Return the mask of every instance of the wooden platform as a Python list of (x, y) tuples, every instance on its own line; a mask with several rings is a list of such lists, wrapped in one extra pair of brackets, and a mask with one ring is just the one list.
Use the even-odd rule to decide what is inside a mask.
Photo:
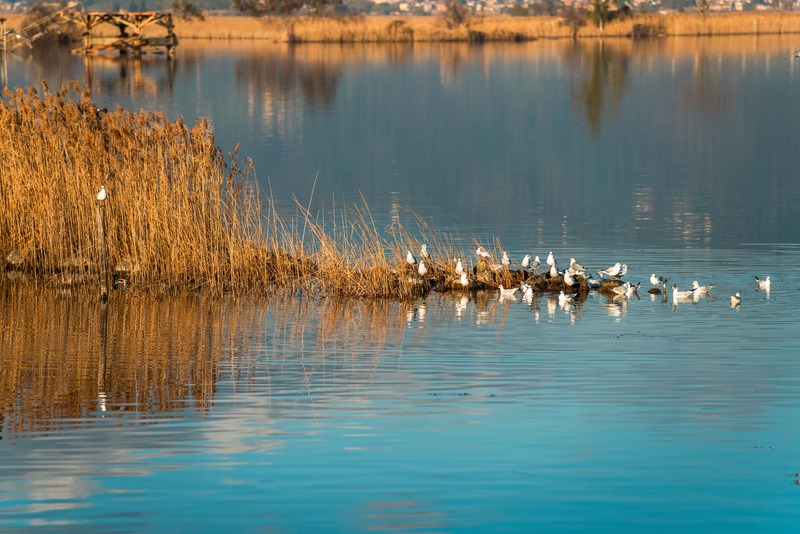
[[(71, 51), (77, 54), (92, 55), (104, 50), (118, 50), (120, 54), (125, 55), (140, 56), (144, 50), (149, 48), (153, 49), (164, 48), (168, 56), (172, 56), (178, 43), (174, 30), (172, 14), (168, 12), (116, 12), (66, 11), (61, 14), (66, 22), (73, 22), (83, 28), (83, 35), (82, 46)], [(92, 33), (97, 27), (104, 24), (109, 24), (117, 27), (119, 31), (118, 37), (96, 36)], [(162, 26), (166, 31), (166, 35), (161, 37), (142, 37), (142, 30), (146, 27), (152, 25)]]

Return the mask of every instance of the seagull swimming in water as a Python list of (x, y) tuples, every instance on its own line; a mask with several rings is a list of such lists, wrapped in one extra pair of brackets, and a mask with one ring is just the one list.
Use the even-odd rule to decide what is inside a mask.
[(694, 280), (692, 283), (693, 290), (695, 291), (695, 294), (702, 294), (707, 293), (716, 285), (715, 283), (707, 284), (709, 285), (700, 286), (698, 281)]
[(406, 258), (406, 262), (412, 267), (416, 265), (417, 261), (415, 257), (411, 251), (407, 250)]
[(516, 287), (506, 289), (501, 285), (498, 286), (498, 287), (500, 294), (501, 297), (509, 297), (514, 296), (514, 295), (518, 290), (518, 288)]
[(790, 54), (786, 56), (787, 58), (790, 57), (794, 57), (795, 59), (800, 58), (800, 50), (797, 50), (790, 53)]
[(598, 275), (602, 278), (606, 276), (610, 278), (614, 278), (618, 277), (622, 267), (622, 264), (619, 262), (605, 270), (598, 271)]
[(739, 292), (734, 293), (736, 294), (730, 296), (730, 301), (731, 307), (734, 307), (740, 305), (741, 301), (741, 297)]
[(770, 280), (770, 276), (767, 276), (766, 279), (762, 280), (755, 276), (755, 279), (757, 283), (758, 287), (758, 289), (763, 289), (768, 291), (770, 288), (771, 283)]
[(695, 292), (695, 289), (684, 291), (679, 291), (677, 285), (672, 285), (673, 295), (673, 299), (674, 301), (691, 299)]
[(100, 191), (97, 193), (96, 197), (97, 201), (101, 202), (107, 199), (107, 194), (106, 189), (104, 185), (102, 185)]

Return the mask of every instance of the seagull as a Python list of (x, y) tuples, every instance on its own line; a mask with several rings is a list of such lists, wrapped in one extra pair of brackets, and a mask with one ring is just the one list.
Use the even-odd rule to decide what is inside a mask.
[(739, 292), (734, 293), (736, 294), (730, 296), (730, 301), (731, 307), (733, 307), (738, 306), (741, 302), (741, 297)]
[(97, 194), (96, 197), (97, 201), (101, 202), (107, 199), (107, 194), (105, 186), (103, 185), (100, 190)]
[(463, 265), (461, 261), (461, 259), (456, 259), (456, 265), (455, 270), (457, 274), (464, 274), (464, 270)]
[(632, 290), (630, 282), (626, 282), (621, 285), (612, 288), (612, 290), (616, 296), (630, 296)]
[(627, 264), (622, 264), (620, 270), (620, 271), (618, 274), (619, 277), (625, 276), (627, 274), (628, 268)]
[(553, 255), (553, 251), (550, 251), (546, 260), (547, 265), (551, 267), (555, 265), (556, 261)]
[(406, 258), (406, 262), (411, 266), (413, 267), (417, 262), (416, 258), (410, 250), (407, 250)]
[(428, 270), (424, 263), (424, 259), (423, 261), (420, 261), (418, 268), (418, 272), (420, 276), (420, 277), (424, 277), (427, 274)]
[(501, 285), (498, 286), (498, 287), (500, 294), (501, 297), (509, 297), (514, 295), (518, 290), (517, 286), (512, 288), (507, 289), (505, 288)]
[(700, 294), (707, 293), (717, 284), (713, 283), (703, 286), (698, 285), (700, 284), (696, 280), (692, 282), (693, 289), (695, 292), (695, 294)]
[(538, 274), (538, 270), (540, 265), (540, 259), (538, 255), (536, 255), (533, 261), (530, 266), (534, 270), (535, 274), (539, 275)]
[(649, 280), (651, 284), (654, 288), (658, 288), (658, 287), (664, 280), (663, 278), (653, 273), (651, 276)]
[(576, 282), (569, 270), (566, 270), (563, 277), (566, 285), (570, 287), (574, 285)]
[(527, 269), (530, 265), (530, 255), (525, 255), (521, 263), (521, 266), (525, 269)]
[(462, 271), (460, 274), (460, 283), (462, 287), (466, 289), (469, 285), (469, 280), (466, 273)]
[(800, 50), (797, 50), (793, 52), (786, 56), (787, 58), (789, 57), (800, 58)]
[(584, 266), (577, 262), (576, 262), (574, 258), (570, 258), (570, 269), (575, 273), (586, 270)]
[(526, 283), (522, 283), (524, 284), (524, 288), (522, 290), (524, 298), (525, 297), (532, 297), (533, 295), (533, 287)]
[(422, 259), (430, 259), (430, 255), (427, 250), (427, 246), (426, 244), (422, 244), (420, 248), (420, 254)]
[(771, 283), (770, 280), (770, 276), (767, 276), (765, 280), (762, 280), (755, 276), (755, 279), (757, 283), (758, 287), (758, 289), (764, 289), (768, 291), (770, 288)]
[(479, 260), (480, 261), (484, 261), (490, 258), (491, 258), (491, 256), (485, 248), (481, 246), (479, 246), (476, 250), (476, 254)]
[(695, 291), (694, 289), (686, 291), (679, 291), (677, 285), (672, 285), (673, 295), (673, 301), (690, 299), (694, 295)]
[(506, 251), (503, 251), (502, 262), (503, 266), (507, 268), (508, 268), (510, 263), (510, 259)]
[(573, 295), (568, 295), (562, 290), (559, 295), (558, 298), (559, 305), (563, 305), (567, 303), (571, 303), (575, 300)]
[(618, 276), (623, 265), (618, 262), (613, 266), (605, 270), (598, 271), (598, 275), (602, 278), (606, 276), (610, 278), (614, 278)]
[(550, 266), (550, 269), (549, 274), (550, 278), (554, 278), (558, 276), (558, 273), (557, 266), (555, 263)]

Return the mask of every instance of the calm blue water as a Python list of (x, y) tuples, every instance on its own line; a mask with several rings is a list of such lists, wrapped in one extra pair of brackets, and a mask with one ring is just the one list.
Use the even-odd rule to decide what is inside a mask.
[[(10, 58), (7, 67), (11, 86), (75, 79), (92, 84), (96, 102), (212, 118), (219, 145), (254, 156), (261, 181), (288, 210), (292, 195), (320, 211), (363, 194), (380, 224), (398, 217), (409, 223), (408, 205), (443, 228), (456, 228), (468, 252), (474, 236), (488, 246), (496, 235), (514, 257), (553, 250), (563, 264), (572, 255), (595, 271), (625, 261), (634, 284), (655, 272), (686, 288), (693, 279), (718, 283), (710, 298), (677, 303), (647, 293), (617, 301), (593, 293), (584, 301), (563, 308), (547, 296), (499, 301), (495, 294), (437, 295), (409, 303), (179, 298), (156, 302), (116, 297), (105, 307), (48, 291), (0, 290), (0, 530), (159, 532), (241, 530), (288, 532), (355, 532), (381, 530), (432, 532), (534, 531), (795, 532), (800, 526), (800, 323), (800, 227), (796, 208), (800, 72), (785, 56), (791, 38), (747, 38), (724, 40), (666, 40), (650, 43), (537, 43), (475, 47), (457, 45), (358, 47), (182, 44), (171, 68), (161, 57), (135, 65), (67, 56)], [(771, 292), (755, 291), (754, 275), (773, 279)], [(728, 296), (738, 290), (743, 304), (731, 309)]]

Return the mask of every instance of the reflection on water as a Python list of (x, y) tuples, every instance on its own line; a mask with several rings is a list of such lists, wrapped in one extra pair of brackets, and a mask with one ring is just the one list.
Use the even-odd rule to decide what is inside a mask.
[(500, 43), (472, 46), (462, 43), (343, 45), (292, 45), (252, 42), (182, 42), (174, 62), (162, 57), (122, 60), (99, 57), (78, 58), (56, 48), (32, 55), (12, 54), (7, 61), (11, 86), (35, 85), (46, 78), (52, 87), (72, 78), (91, 85), (97, 105), (157, 109), (171, 116), (210, 118), (223, 151), (241, 144), (241, 153), (253, 157), (264, 189), (273, 192), (277, 207), (294, 210), (293, 198), (310, 199), (316, 183), (312, 213), (325, 213), (333, 200), (348, 202), (363, 195), (381, 227), (390, 224), (394, 204), (409, 206), (466, 236), (490, 232), (512, 249), (586, 244), (713, 247), (736, 246), (743, 242), (800, 241), (800, 225), (792, 201), (799, 189), (794, 171), (800, 166), (800, 151), (795, 148), (796, 66), (784, 57), (791, 44), (789, 35), (730, 38), (610, 39), (598, 41), (544, 40), (531, 43)]
[[(593, 293), (570, 304), (548, 294), (502, 299), (494, 292), (431, 296), (414, 302), (313, 300), (275, 297), (266, 302), (181, 296), (156, 302), (115, 293), (107, 304), (25, 287), (1, 287), (0, 311), (0, 527), (19, 529), (36, 525), (62, 529), (114, 530), (123, 517), (129, 531), (174, 531), (186, 527), (350, 532), (392, 528), (453, 531), (647, 529), (656, 521), (673, 530), (692, 523), (728, 531), (788, 531), (796, 522), (798, 430), (790, 423), (800, 415), (795, 312), (800, 303), (797, 247), (757, 247), (751, 251), (640, 251), (631, 261), (630, 281), (646, 280), (655, 264), (682, 286), (697, 273), (715, 272), (714, 296), (676, 304), (662, 295), (607, 298)], [(770, 295), (758, 290), (749, 267), (769, 264), (773, 279)], [(607, 265), (589, 251), (575, 252), (588, 265)], [(741, 291), (742, 304), (731, 310), (727, 295)]]

